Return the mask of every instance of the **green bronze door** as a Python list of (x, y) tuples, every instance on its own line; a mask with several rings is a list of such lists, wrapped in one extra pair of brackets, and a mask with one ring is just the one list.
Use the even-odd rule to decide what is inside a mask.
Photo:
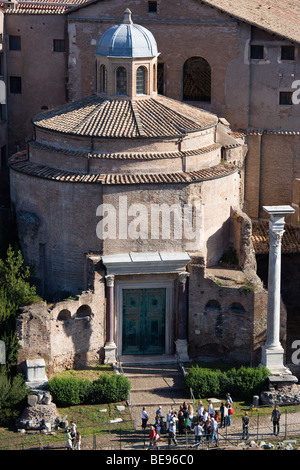
[(165, 320), (166, 288), (150, 288), (148, 289), (127, 289), (123, 290), (123, 321), (122, 354), (163, 354), (165, 351)]

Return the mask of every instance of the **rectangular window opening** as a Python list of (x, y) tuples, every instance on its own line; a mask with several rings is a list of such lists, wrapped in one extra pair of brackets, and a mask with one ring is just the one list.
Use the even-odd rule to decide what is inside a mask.
[(291, 105), (293, 104), (292, 99), (293, 92), (281, 91), (279, 94), (279, 104), (282, 105)]
[(281, 60), (295, 60), (295, 47), (293, 46), (281, 46)]
[(264, 46), (262, 45), (251, 45), (250, 52), (250, 59), (264, 59)]
[(15, 76), (10, 76), (10, 93), (13, 94), (21, 94), (22, 92), (22, 81), (21, 77)]
[(19, 36), (10, 35), (9, 38), (9, 50), (21, 50), (21, 37)]
[(54, 39), (53, 42), (53, 51), (56, 52), (65, 52), (65, 40), (63, 39)]
[(148, 1), (148, 12), (151, 13), (157, 13), (157, 1)]

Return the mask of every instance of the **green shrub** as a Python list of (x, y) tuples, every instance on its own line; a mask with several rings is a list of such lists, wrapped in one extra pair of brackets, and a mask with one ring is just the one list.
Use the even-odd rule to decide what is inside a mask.
[(29, 390), (25, 383), (22, 375), (20, 374), (10, 378), (4, 368), (0, 373), (0, 421), (1, 425), (4, 425), (18, 416), (21, 410), (25, 405), (25, 400), (27, 396)]
[(80, 404), (85, 402), (87, 396), (89, 392), (90, 386), (90, 382), (86, 380), (79, 380), (74, 377), (54, 377), (48, 381), (48, 387), (51, 394), (55, 403), (60, 406), (71, 406)]
[(265, 387), (267, 379), (270, 374), (266, 367), (253, 368), (249, 367), (247, 368), (243, 366), (237, 370), (234, 368), (230, 370), (226, 373), (228, 380), (228, 384), (227, 388), (231, 390), (231, 394), (239, 397), (245, 399), (251, 399), (253, 395), (256, 395), (261, 393)]
[(212, 371), (200, 368), (198, 365), (195, 367), (191, 368), (185, 380), (185, 389), (188, 393), (191, 388), (196, 399), (197, 398), (206, 397), (208, 396), (219, 395), (220, 391), (220, 383), (219, 376), (221, 372), (217, 370), (218, 371)]
[(121, 375), (113, 375), (103, 374), (100, 378), (92, 383), (91, 392), (89, 399), (89, 403), (109, 403), (121, 401), (128, 399), (128, 392), (130, 388), (129, 382), (127, 378)]
[(62, 406), (70, 406), (80, 404), (84, 404), (111, 403), (126, 400), (130, 389), (130, 383), (128, 379), (121, 375), (115, 375), (103, 374), (100, 378), (92, 382), (85, 380), (79, 380), (74, 377), (54, 377), (49, 380), (49, 390), (56, 404)]
[(234, 368), (222, 373), (220, 370), (214, 370), (202, 369), (197, 365), (189, 370), (188, 374), (185, 379), (185, 389), (188, 393), (192, 389), (195, 398), (207, 398), (213, 396), (219, 396), (224, 395), (228, 392), (236, 398), (243, 399), (251, 399), (253, 395), (258, 394), (265, 389), (267, 379), (270, 374), (267, 368), (263, 367), (255, 368), (241, 366), (238, 370)]

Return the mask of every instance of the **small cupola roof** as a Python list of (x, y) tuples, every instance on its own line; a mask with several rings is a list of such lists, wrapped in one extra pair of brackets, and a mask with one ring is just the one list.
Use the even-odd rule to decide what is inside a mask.
[(140, 58), (151, 57), (156, 57), (158, 54), (157, 43), (152, 33), (147, 29), (139, 25), (133, 23), (131, 16), (131, 11), (127, 8), (124, 14), (124, 18), (122, 23), (111, 27), (104, 33), (98, 42), (96, 53), (96, 55), (108, 57)]

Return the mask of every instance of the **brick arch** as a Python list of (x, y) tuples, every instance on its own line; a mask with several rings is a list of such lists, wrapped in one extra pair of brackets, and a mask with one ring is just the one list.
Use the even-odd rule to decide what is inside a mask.
[(230, 308), (231, 312), (235, 313), (239, 313), (243, 314), (247, 312), (246, 311), (242, 304), (238, 302), (233, 302), (230, 306)]
[(78, 309), (76, 313), (76, 318), (82, 318), (87, 317), (92, 315), (92, 311), (89, 305), (86, 304), (82, 304)]
[(211, 66), (209, 62), (204, 58), (200, 56), (192, 56), (186, 60), (183, 65), (182, 83), (183, 91), (183, 101), (200, 101), (211, 102)]
[(63, 321), (70, 320), (71, 318), (71, 313), (68, 309), (64, 309), (60, 311), (57, 317), (57, 320)]

